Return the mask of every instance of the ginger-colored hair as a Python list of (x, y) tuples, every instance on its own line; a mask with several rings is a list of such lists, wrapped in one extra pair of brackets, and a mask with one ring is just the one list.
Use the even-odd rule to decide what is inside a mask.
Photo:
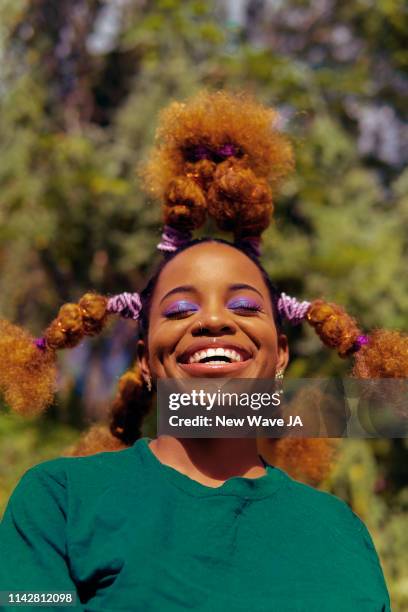
[(69, 348), (77, 345), (85, 335), (92, 336), (100, 333), (106, 323), (107, 315), (106, 310), (107, 298), (93, 293), (87, 293), (81, 299), (78, 304), (68, 303), (61, 307), (57, 316), (45, 331), (43, 335), (43, 348), (37, 347), (33, 338), (28, 332), (0, 318), (0, 390), (4, 395), (6, 401), (17, 413), (30, 415), (39, 413), (52, 402), (55, 392), (56, 366), (55, 362), (57, 349)]
[[(262, 106), (246, 94), (236, 95), (223, 91), (215, 93), (202, 92), (186, 104), (175, 102), (161, 113), (157, 135), (157, 144), (144, 168), (143, 174), (148, 191), (162, 200), (164, 222), (178, 229), (196, 229), (202, 226), (208, 214), (215, 219), (220, 229), (233, 232), (236, 237), (247, 235), (260, 235), (269, 225), (273, 210), (273, 194), (282, 180), (294, 167), (292, 148), (288, 139), (275, 128), (278, 116), (275, 110)], [(235, 154), (226, 156), (222, 152), (225, 147), (231, 147)]]
[[(208, 215), (214, 218), (220, 228), (232, 232), (237, 242), (246, 237), (260, 236), (269, 224), (273, 210), (273, 197), (279, 184), (293, 166), (293, 155), (289, 140), (275, 129), (277, 113), (262, 106), (246, 95), (235, 95), (225, 92), (209, 93), (203, 92), (185, 104), (174, 103), (162, 113), (157, 136), (157, 144), (144, 168), (143, 173), (148, 191), (162, 199), (164, 222), (177, 230), (192, 230), (201, 226)], [(86, 335), (91, 336), (101, 332), (106, 323), (108, 298), (88, 292), (77, 304), (65, 304), (44, 334), (42, 346), (36, 346), (28, 333), (5, 321), (0, 321), (0, 389), (11, 407), (22, 414), (37, 413), (46, 408), (52, 400), (54, 392), (56, 350), (75, 346)], [(314, 328), (324, 345), (337, 351), (341, 358), (354, 358), (352, 375), (361, 378), (408, 377), (408, 336), (398, 331), (376, 330), (368, 336), (368, 344), (359, 347), (357, 341), (362, 333), (356, 321), (338, 305), (319, 299), (311, 303), (305, 319)], [(95, 425), (69, 453), (73, 455), (85, 455), (107, 450), (117, 450), (131, 445), (140, 437), (143, 420), (151, 405), (152, 395), (145, 384), (137, 363), (119, 380), (118, 393), (110, 412), (108, 425)], [(293, 476), (315, 485), (327, 475), (337, 446), (333, 440), (284, 438), (279, 440), (260, 440), (260, 446), (267, 460), (285, 469)], [(148, 332), (150, 305), (158, 279), (170, 259), (197, 241), (193, 241), (166, 257), (141, 294), (140, 336), (146, 338)], [(259, 268), (270, 291), (277, 325), (280, 321), (276, 311), (277, 293), (259, 262), (250, 250), (236, 244)]]
[(56, 367), (54, 353), (51, 349), (43, 353), (35, 346), (33, 338), (23, 329), (16, 326), (0, 318), (0, 389), (4, 395), (5, 402), (21, 415), (36, 414), (40, 412), (52, 402), (55, 391)]

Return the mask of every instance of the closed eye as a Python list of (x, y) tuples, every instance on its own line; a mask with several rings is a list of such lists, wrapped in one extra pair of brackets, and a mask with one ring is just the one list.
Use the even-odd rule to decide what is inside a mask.
[(262, 308), (260, 304), (251, 300), (236, 300), (229, 303), (228, 306), (231, 310), (237, 311), (241, 311), (251, 313), (261, 312)]
[(173, 319), (182, 318), (198, 311), (199, 307), (195, 304), (187, 301), (181, 301), (171, 305), (164, 313), (165, 318)]

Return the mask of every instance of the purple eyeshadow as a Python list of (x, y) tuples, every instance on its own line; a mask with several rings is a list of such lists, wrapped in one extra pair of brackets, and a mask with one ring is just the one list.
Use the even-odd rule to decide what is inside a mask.
[(176, 302), (175, 302), (168, 307), (164, 312), (164, 316), (170, 316), (176, 314), (180, 314), (193, 311), (195, 312), (199, 309), (198, 305), (185, 300), (181, 300)]

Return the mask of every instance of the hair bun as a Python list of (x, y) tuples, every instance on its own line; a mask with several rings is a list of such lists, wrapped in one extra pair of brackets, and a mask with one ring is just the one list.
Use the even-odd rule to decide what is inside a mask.
[(208, 191), (208, 212), (216, 221), (219, 228), (225, 231), (232, 231), (236, 237), (259, 235), (267, 228), (270, 222), (273, 210), (272, 197), (272, 192), (265, 179), (256, 177), (252, 170), (246, 167), (238, 160), (229, 160), (220, 164), (214, 174), (214, 179)]
[(177, 229), (187, 231), (201, 227), (205, 220), (207, 212), (206, 198), (202, 190), (195, 180), (187, 176), (185, 177), (180, 176), (172, 180), (169, 184), (165, 194), (164, 209), (164, 223)]
[(292, 148), (288, 139), (275, 129), (277, 115), (276, 111), (261, 105), (246, 94), (235, 94), (223, 91), (213, 93), (203, 91), (184, 104), (174, 103), (162, 112), (157, 132), (157, 144), (142, 172), (147, 190), (164, 202), (164, 223), (180, 230), (197, 229), (205, 223), (207, 213), (214, 218), (221, 230), (234, 232), (235, 237), (260, 235), (269, 225), (273, 210), (272, 198), (281, 180), (292, 170), (294, 165)]

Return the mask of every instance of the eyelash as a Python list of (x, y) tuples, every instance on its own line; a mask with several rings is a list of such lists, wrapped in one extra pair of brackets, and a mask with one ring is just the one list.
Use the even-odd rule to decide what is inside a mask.
[[(173, 319), (181, 318), (191, 313), (197, 312), (199, 308), (183, 308), (181, 304), (174, 309), (170, 311), (165, 312), (164, 315), (166, 318)], [(245, 301), (241, 302), (233, 302), (234, 307), (233, 309), (231, 304), (230, 307), (233, 310), (242, 310), (253, 313), (262, 311), (261, 305)]]
[(235, 303), (235, 310), (245, 310), (251, 312), (260, 312), (262, 307), (258, 304), (243, 301), (240, 303)]

